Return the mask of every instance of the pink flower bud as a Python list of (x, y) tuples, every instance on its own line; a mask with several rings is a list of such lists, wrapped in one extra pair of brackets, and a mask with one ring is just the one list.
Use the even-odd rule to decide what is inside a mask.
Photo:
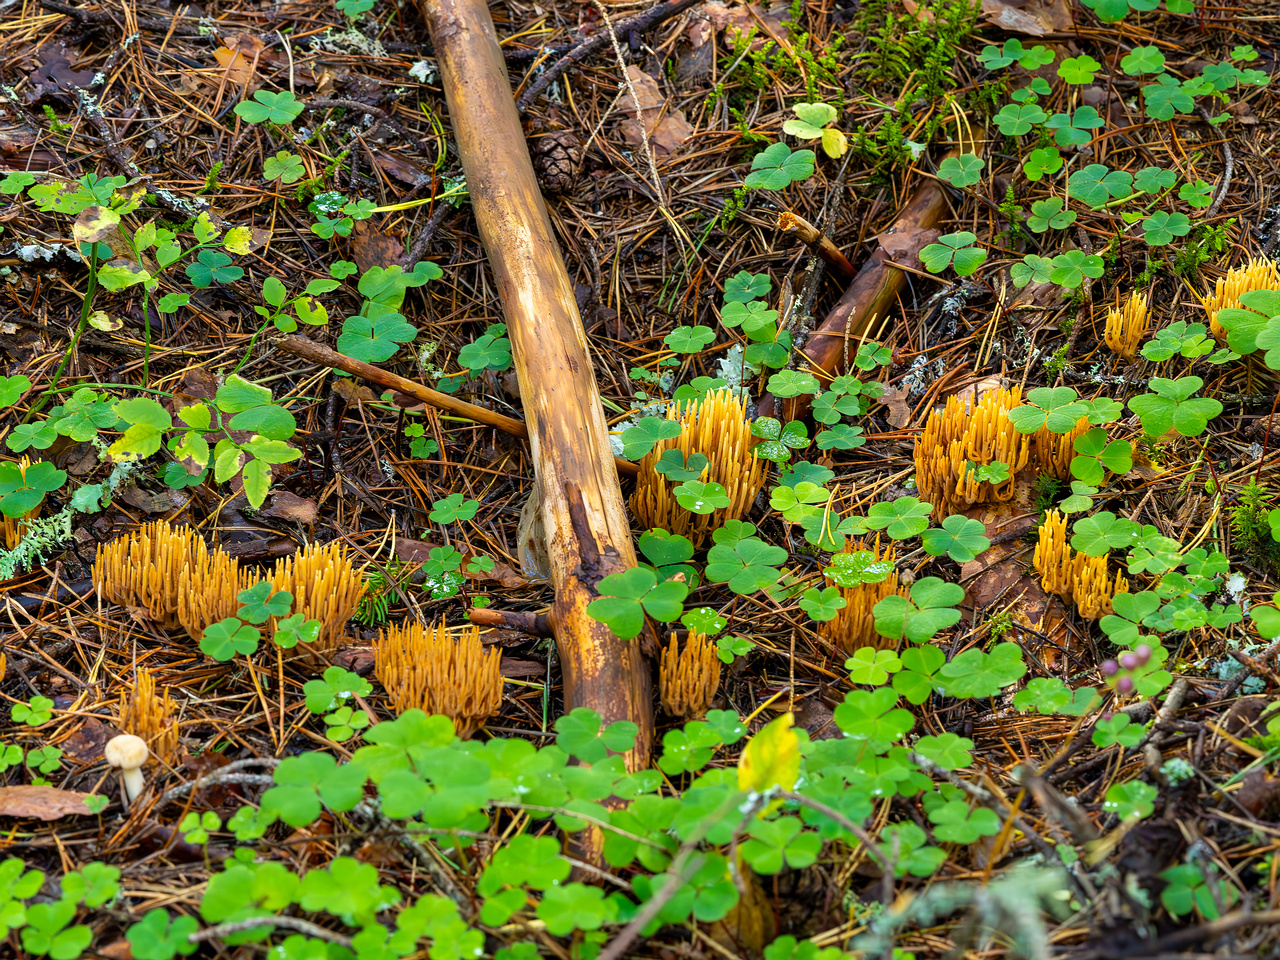
[(1132, 670), (1140, 665), (1140, 659), (1135, 652), (1126, 652), (1119, 657), (1119, 666), (1126, 670)]
[(1133, 651), (1139, 659), (1139, 665), (1144, 665), (1150, 660), (1153, 653), (1152, 649), (1148, 645), (1142, 644)]
[(1128, 695), (1132, 693), (1134, 688), (1134, 683), (1132, 677), (1126, 675), (1119, 678), (1116, 683), (1116, 691), (1123, 695)]
[(1104, 676), (1113, 676), (1119, 671), (1119, 666), (1115, 660), (1106, 660), (1101, 666), (1101, 671)]

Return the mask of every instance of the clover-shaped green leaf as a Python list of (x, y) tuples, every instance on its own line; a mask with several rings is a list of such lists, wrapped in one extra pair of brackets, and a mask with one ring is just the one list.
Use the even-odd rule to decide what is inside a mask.
[(1023, 162), (1023, 174), (1032, 182), (1038, 181), (1047, 174), (1052, 175), (1062, 169), (1064, 162), (1061, 156), (1056, 149), (1048, 148), (1039, 148), (1029, 151)]
[(992, 696), (1019, 679), (1027, 672), (1022, 659), (1022, 650), (1016, 643), (1005, 642), (995, 645), (988, 654), (975, 647), (963, 651), (939, 670), (939, 675), (945, 679), (947, 690), (953, 696), (964, 698), (979, 698)]
[(935, 824), (933, 833), (938, 840), (963, 844), (973, 843), (983, 836), (993, 836), (1000, 831), (1000, 821), (994, 812), (986, 808), (971, 809), (965, 800), (951, 800), (934, 808), (929, 814), (929, 820)]
[(1076, 455), (1070, 463), (1071, 475), (1088, 485), (1099, 487), (1105, 482), (1107, 471), (1122, 476), (1132, 470), (1132, 447), (1127, 441), (1117, 440), (1108, 442), (1106, 432), (1103, 428), (1097, 427), (1074, 439), (1073, 445)]
[(1044, 200), (1034, 201), (1031, 208), (1031, 213), (1027, 219), (1027, 227), (1035, 233), (1043, 233), (1050, 229), (1064, 229), (1076, 220), (1077, 215), (1074, 211), (1064, 210), (1065, 202), (1061, 197), (1052, 197)]
[(679, 505), (690, 512), (701, 515), (705, 515), (730, 506), (731, 502), (724, 487), (719, 483), (696, 480), (690, 480), (674, 487), (673, 492)]
[(1061, 714), (1079, 716), (1089, 711), (1099, 700), (1097, 691), (1089, 686), (1071, 690), (1060, 678), (1034, 678), (1028, 682), (1026, 687), (1014, 695), (1014, 707), (1020, 711), (1036, 710), (1041, 715)]
[(840, 587), (852, 587), (866, 583), (882, 583), (893, 571), (894, 565), (891, 561), (878, 559), (876, 554), (867, 550), (856, 550), (851, 552), (834, 554), (824, 571), (824, 575)]
[(752, 449), (758, 457), (778, 463), (784, 463), (791, 458), (791, 450), (807, 447), (810, 443), (805, 424), (799, 421), (791, 421), (784, 425), (774, 418), (760, 417), (751, 422), (751, 434), (763, 440)]
[(1103, 164), (1091, 164), (1071, 174), (1068, 183), (1068, 193), (1071, 198), (1076, 199), (1095, 209), (1099, 209), (1107, 203), (1110, 198), (1118, 198), (1127, 196), (1132, 193), (1133, 179), (1129, 173), (1120, 170), (1112, 171)]
[(856, 684), (879, 686), (888, 682), (890, 674), (898, 672), (902, 667), (902, 662), (893, 650), (880, 650), (873, 647), (862, 647), (855, 650), (852, 656), (846, 660), (845, 665), (850, 674), (850, 681)]
[(507, 337), (487, 332), (476, 340), (462, 347), (457, 356), (458, 364), (474, 372), (488, 370), (503, 371), (511, 365), (511, 345)]
[(1079, 399), (1076, 391), (1069, 387), (1032, 389), (1027, 396), (1029, 403), (1010, 409), (1008, 416), (1015, 429), (1024, 434), (1034, 433), (1043, 427), (1054, 433), (1067, 433), (1074, 429), (1078, 421), (1087, 414), (1087, 408)]
[(190, 941), (189, 937), (197, 931), (199, 924), (194, 917), (180, 915), (170, 921), (168, 912), (163, 908), (156, 908), (147, 912), (140, 921), (131, 925), (126, 932), (126, 938), (130, 944), (132, 955), (137, 960), (170, 960), (177, 955), (187, 956), (199, 949), (199, 943)]
[(1096, 109), (1090, 106), (1076, 108), (1073, 114), (1063, 113), (1053, 114), (1045, 123), (1046, 128), (1054, 131), (1055, 142), (1061, 147), (1082, 146), (1087, 144), (1095, 137), (1090, 131), (1096, 130), (1105, 126), (1105, 122)]
[(303, 112), (304, 104), (298, 101), (291, 91), (274, 92), (258, 89), (251, 100), (245, 100), (236, 105), (234, 112), (248, 123), (260, 123), (269, 121), (281, 125), (289, 124)]
[(1080, 85), (1091, 83), (1096, 73), (1102, 69), (1102, 64), (1086, 54), (1073, 58), (1065, 58), (1059, 66), (1057, 73), (1067, 84)]
[(237, 654), (248, 655), (256, 651), (260, 638), (260, 633), (256, 627), (244, 623), (236, 617), (230, 617), (212, 624), (205, 629), (199, 645), (202, 652), (217, 661), (226, 661), (231, 659)]
[(1028, 254), (1020, 261), (1013, 264), (1010, 269), (1010, 278), (1016, 287), (1020, 289), (1033, 282), (1038, 284), (1049, 283), (1053, 267), (1051, 259), (1032, 254)]
[(948, 583), (936, 577), (925, 577), (913, 584), (910, 590), (910, 599), (893, 593), (873, 606), (875, 629), (881, 636), (895, 641), (904, 637), (915, 643), (923, 643), (932, 638), (937, 632), (955, 624), (961, 618), (961, 612), (953, 607), (963, 600), (964, 590), (959, 585)]
[(739, 538), (737, 534), (741, 526), (755, 531), (750, 524), (739, 525), (732, 521), (713, 533), (715, 544), (708, 552), (705, 573), (708, 581), (727, 584), (734, 593), (746, 595), (773, 585), (782, 576), (778, 566), (786, 561), (788, 554), (784, 548), (767, 544), (758, 538), (749, 535)]
[(1052, 260), (1050, 275), (1050, 281), (1071, 290), (1080, 286), (1086, 277), (1095, 278), (1102, 277), (1104, 270), (1104, 262), (1099, 255), (1087, 254), (1079, 250), (1072, 250), (1056, 256)]
[(674, 351), (680, 353), (697, 353), (715, 339), (715, 332), (712, 328), (704, 326), (679, 326), (664, 338), (664, 344)]
[(844, 702), (834, 710), (836, 723), (847, 736), (890, 744), (902, 737), (914, 726), (914, 717), (910, 711), (896, 707), (898, 695), (892, 688), (882, 687), (873, 691), (852, 690), (847, 693)]
[(971, 766), (973, 762), (972, 751), (975, 745), (972, 740), (950, 732), (945, 732), (937, 736), (927, 735), (919, 739), (915, 745), (916, 752), (947, 770), (955, 770)]
[(973, 154), (966, 153), (957, 157), (947, 156), (938, 167), (938, 176), (957, 188), (963, 188), (980, 182), (985, 161)]
[(31, 389), (31, 382), (29, 378), (21, 374), (8, 377), (0, 375), (0, 410), (15, 404), (25, 392)]
[(985, 526), (981, 521), (956, 514), (943, 519), (940, 529), (926, 529), (921, 536), (924, 550), (932, 556), (940, 556), (944, 554), (957, 563), (967, 563), (973, 560), (990, 546), (990, 540), (984, 536)]
[(1037, 124), (1042, 123), (1046, 120), (1048, 115), (1038, 106), (1031, 104), (1006, 104), (993, 118), (1002, 134), (1006, 136), (1018, 136), (1028, 133)]
[(678, 618), (683, 608), (683, 602), (689, 591), (687, 584), (672, 580), (659, 583), (656, 572), (645, 567), (636, 567), (603, 578), (597, 587), (601, 597), (588, 605), (587, 612), (593, 618), (606, 624), (615, 635), (622, 639), (633, 639), (643, 630), (645, 613), (657, 620), (667, 622)]
[(50, 461), (39, 461), (27, 467), (24, 471), (19, 464), (11, 462), (0, 462), (0, 512), (7, 517), (22, 517), (32, 512), (42, 503), (46, 495), (60, 489), (66, 482), (67, 472), (57, 469)]
[(1177, 113), (1188, 114), (1194, 111), (1194, 96), (1201, 92), (1201, 86), (1209, 86), (1198, 79), (1183, 83), (1166, 73), (1162, 73), (1151, 83), (1146, 84), (1141, 88), (1145, 105), (1146, 115), (1153, 120), (1162, 121), (1171, 120)]
[(975, 246), (976, 234), (966, 231), (940, 236), (938, 242), (927, 245), (920, 251), (919, 258), (929, 272), (938, 273), (944, 270), (949, 266), (953, 266), (957, 275), (968, 276), (974, 273), (987, 258), (987, 249)]
[(744, 180), (744, 185), (749, 188), (761, 188), (771, 190), (783, 190), (793, 182), (805, 179), (813, 173), (815, 157), (814, 151), (806, 149), (793, 152), (785, 143), (779, 142), (771, 145), (753, 158), (750, 172)]
[(686, 458), (680, 449), (672, 448), (664, 451), (654, 466), (656, 472), (666, 477), (669, 482), (678, 482), (695, 479), (701, 476), (708, 464), (708, 459), (703, 453), (693, 452)]
[(1121, 67), (1125, 73), (1132, 76), (1161, 74), (1165, 68), (1165, 56), (1157, 46), (1140, 46), (1135, 48), (1121, 60)]
[(633, 748), (638, 731), (637, 725), (629, 721), (618, 721), (605, 725), (600, 714), (588, 708), (578, 707), (558, 719), (554, 725), (557, 734), (556, 744), (567, 753), (586, 763), (595, 764), (605, 759), (610, 751), (618, 754), (625, 753)]
[(623, 456), (629, 460), (640, 460), (646, 455), (662, 440), (679, 437), (682, 429), (679, 421), (656, 417), (643, 417), (635, 425), (624, 430), (621, 435), (623, 446)]
[(1184, 236), (1191, 231), (1191, 223), (1186, 214), (1178, 213), (1169, 213), (1165, 211), (1156, 211), (1142, 221), (1144, 239), (1149, 246), (1162, 246), (1171, 243), (1175, 236)]
[(238, 618), (248, 623), (257, 624), (265, 623), (270, 617), (286, 617), (291, 610), (294, 598), (290, 592), (286, 591), (275, 592), (270, 581), (262, 581), (240, 592), (236, 597), (241, 606), (237, 612)]
[(478, 511), (479, 505), (478, 501), (466, 498), (463, 494), (453, 493), (434, 502), (428, 517), (434, 522), (444, 524), (467, 521), (473, 519)]
[(1100, 718), (1094, 726), (1091, 739), (1094, 745), (1101, 748), (1119, 744), (1127, 748), (1135, 746), (1140, 742), (1144, 734), (1144, 727), (1139, 724), (1134, 724), (1126, 713), (1118, 712), (1106, 717)]
[(399, 313), (386, 312), (374, 319), (361, 316), (353, 316), (344, 321), (342, 332), (337, 339), (335, 346), (339, 352), (358, 360), (371, 363), (381, 363), (391, 358), (402, 344), (412, 342), (417, 335), (417, 328), (412, 325)]
[(826, 587), (821, 589), (813, 588), (805, 590), (799, 601), (799, 605), (809, 616), (813, 621), (824, 622), (832, 620), (847, 604), (840, 590), (835, 587)]
[(1184, 436), (1197, 436), (1207, 428), (1208, 421), (1219, 415), (1223, 408), (1220, 402), (1211, 398), (1195, 398), (1191, 396), (1203, 387), (1203, 381), (1200, 377), (1186, 376), (1177, 379), (1153, 378), (1148, 382), (1153, 393), (1139, 395), (1127, 401), (1129, 408), (1139, 416), (1145, 433), (1149, 436), (1160, 436), (1172, 429)]

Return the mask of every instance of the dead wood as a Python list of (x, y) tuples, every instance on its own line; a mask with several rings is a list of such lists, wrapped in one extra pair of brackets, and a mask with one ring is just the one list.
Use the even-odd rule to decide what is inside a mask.
[(424, 0), (423, 7), (434, 46), (481, 239), (491, 264), (507, 324), (530, 435), (556, 598), (552, 617), (563, 674), (565, 710), (589, 706), (606, 721), (631, 720), (641, 728), (628, 760), (631, 769), (646, 768), (653, 734), (649, 668), (636, 644), (618, 638), (586, 612), (602, 577), (635, 566), (636, 558), (617, 472), (606, 467), (612, 455), (595, 376), (575, 298), (538, 186), (489, 10), (479, 0)]

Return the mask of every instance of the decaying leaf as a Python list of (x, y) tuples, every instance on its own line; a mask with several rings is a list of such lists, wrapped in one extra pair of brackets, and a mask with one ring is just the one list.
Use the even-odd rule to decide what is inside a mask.
[(64, 790), (49, 786), (21, 785), (0, 788), (0, 817), (7, 817), (51, 821), (74, 815), (90, 815), (90, 811), (83, 801), (92, 794), (75, 791)]
[(636, 94), (635, 102), (628, 91), (623, 93), (620, 107), (630, 118), (622, 123), (619, 129), (625, 141), (634, 146), (640, 145), (643, 140), (635, 106), (638, 101), (645, 129), (655, 154), (664, 155), (674, 152), (695, 131), (681, 110), (672, 108), (660, 91), (656, 81), (634, 65), (627, 68)]

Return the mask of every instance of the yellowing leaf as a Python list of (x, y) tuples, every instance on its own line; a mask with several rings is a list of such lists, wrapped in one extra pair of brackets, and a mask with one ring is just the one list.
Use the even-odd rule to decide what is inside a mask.
[(73, 226), (73, 234), (78, 244), (102, 242), (119, 225), (121, 218), (119, 213), (109, 208), (98, 206), (90, 206), (81, 211)]
[(122, 325), (122, 321), (116, 319), (112, 319), (105, 311), (97, 310), (91, 313), (87, 319), (87, 323), (94, 328), (105, 332), (109, 332), (119, 329)]
[(792, 727), (794, 718), (789, 713), (775, 719), (759, 731), (746, 746), (739, 761), (738, 780), (740, 789), (763, 792), (775, 786), (791, 791), (799, 776), (800, 755), (798, 739)]
[(824, 103), (810, 103), (802, 102), (794, 105), (793, 110), (801, 120), (815, 127), (822, 127), (834, 121), (838, 115), (837, 111), (832, 105)]
[(827, 155), (834, 159), (843, 156), (848, 148), (847, 135), (837, 130), (829, 128), (822, 131), (822, 148)]
[(229, 230), (224, 239), (223, 245), (230, 252), (241, 255), (248, 254), (253, 247), (253, 238), (249, 227), (236, 227)]

